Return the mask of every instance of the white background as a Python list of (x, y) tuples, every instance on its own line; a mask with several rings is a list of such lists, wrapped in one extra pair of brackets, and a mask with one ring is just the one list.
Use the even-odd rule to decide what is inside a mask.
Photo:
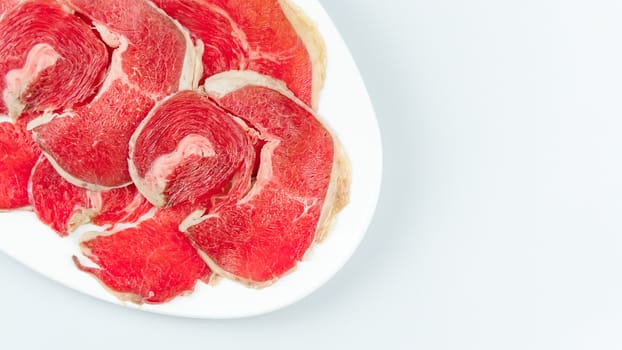
[(379, 348), (402, 349), (622, 349), (622, 130), (622, 4), (618, 1), (588, 0), (433, 0), (322, 0), (350, 47), (362, 71), (378, 115), (385, 146), (384, 182), (378, 210), (365, 241), (349, 263), (332, 281), (308, 298), (284, 310), (256, 318), (228, 321), (200, 321), (153, 315), (118, 307), (90, 298), (56, 284), (0, 254), (0, 348), (134, 349), (218, 349), (232, 347), (283, 349)]

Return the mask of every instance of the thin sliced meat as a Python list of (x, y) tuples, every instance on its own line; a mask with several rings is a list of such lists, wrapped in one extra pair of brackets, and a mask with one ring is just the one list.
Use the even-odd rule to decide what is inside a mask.
[[(222, 193), (229, 186), (235, 174), (242, 174), (235, 183), (248, 182), (251, 173), (255, 152), (251, 138), (233, 118), (205, 95), (192, 91), (184, 91), (174, 95), (152, 110), (136, 131), (130, 142), (130, 171), (133, 181), (141, 192), (156, 206), (173, 206), (184, 202), (199, 203), (209, 201), (213, 195)], [(245, 187), (233, 191), (242, 191)]]
[(26, 131), (26, 125), (31, 116), (22, 116), (15, 123), (6, 121), (0, 123), (0, 211), (21, 208), (25, 207), (29, 205), (28, 194), (28, 181), (31, 171), (40, 155), (40, 151), (33, 141), (29, 132)]
[(149, 1), (123, 0), (92, 1), (74, 0), (68, 2), (69, 6), (91, 20), (108, 45), (115, 48), (110, 68), (102, 87), (92, 102), (85, 106), (61, 113), (45, 115), (32, 123), (35, 140), (60, 174), (74, 185), (94, 190), (103, 190), (125, 186), (131, 182), (127, 166), (128, 148), (130, 137), (141, 121), (158, 100), (180, 89), (190, 89), (196, 87), (197, 81), (196, 77), (200, 76), (199, 51), (193, 45), (187, 32)]
[[(102, 81), (109, 59), (107, 49), (88, 25), (78, 17), (66, 11), (56, 0), (29, 0), (14, 6), (3, 15), (0, 21), (0, 90), (1, 94), (0, 113), (7, 113), (12, 117), (16, 117), (24, 111), (28, 112), (54, 110), (70, 107), (81, 103), (94, 96)], [(10, 2), (3, 2), (4, 6), (10, 6)]]
[(115, 231), (108, 231), (103, 234), (99, 233), (86, 234), (81, 244), (83, 254), (99, 267), (89, 267), (83, 264), (74, 256), (74, 261), (81, 270), (91, 274), (119, 298), (136, 303), (163, 303), (177, 296), (191, 293), (198, 280), (208, 280), (211, 275), (211, 271), (185, 236), (178, 228), (181, 218), (187, 215), (188, 209), (175, 209), (159, 210), (153, 218), (140, 222), (136, 227)]
[(253, 70), (284, 81), (297, 97), (310, 106), (316, 106), (320, 89), (323, 84), (325, 73), (325, 48), (314, 24), (296, 7), (286, 0), (155, 0), (156, 4), (190, 30), (194, 37), (203, 41), (205, 48), (203, 57), (204, 71), (203, 77), (206, 78), (218, 73), (230, 70)]
[(303, 257), (315, 239), (321, 239), (335, 215), (347, 202), (349, 187), (349, 169), (347, 160), (328, 130), (321, 124), (309, 108), (299, 101), (279, 83), (273, 79), (250, 72), (228, 72), (207, 80), (205, 90), (222, 106), (247, 122), (266, 142), (261, 151), (261, 160), (257, 177), (248, 193), (243, 198), (226, 201), (214, 207), (198, 220), (195, 213), (185, 223), (186, 233), (214, 272), (256, 287), (266, 286), (294, 268)]
[(65, 0), (69, 7), (91, 19), (108, 46), (121, 49), (119, 61), (114, 62), (110, 73), (130, 85), (138, 87), (146, 94), (157, 100), (181, 89), (190, 89), (197, 86), (201, 70), (197, 61), (200, 57), (201, 51), (194, 47), (187, 31), (150, 1), (140, 0)]
[(53, 116), (53, 120), (48, 123), (44, 116), (32, 122), (29, 126), (33, 131), (33, 138), (56, 169), (66, 180), (77, 186), (97, 191), (127, 186), (131, 181), (127, 167), (128, 145), (132, 134), (140, 122), (156, 102), (116, 79), (105, 93), (97, 101), (73, 111)]
[(30, 198), (35, 212), (41, 221), (52, 228), (61, 236), (66, 236), (81, 225), (92, 222), (98, 225), (103, 225), (107, 224), (114, 225), (125, 222), (133, 222), (153, 208), (144, 197), (140, 195), (134, 186), (130, 186), (105, 192), (89, 191), (71, 184), (61, 177), (45, 157), (41, 157), (33, 170), (30, 181)]
[(202, 58), (203, 66), (203, 79), (223, 71), (242, 68), (248, 66), (249, 48), (245, 33), (238, 26), (227, 11), (211, 0), (157, 0), (154, 2), (173, 18), (177, 19), (183, 26), (189, 29), (193, 38), (203, 41), (205, 46)]

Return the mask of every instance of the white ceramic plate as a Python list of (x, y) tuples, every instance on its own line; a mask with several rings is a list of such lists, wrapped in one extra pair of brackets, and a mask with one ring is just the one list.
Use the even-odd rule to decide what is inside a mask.
[(193, 295), (178, 298), (163, 305), (137, 305), (121, 302), (108, 292), (91, 276), (77, 270), (71, 260), (72, 255), (80, 255), (77, 244), (77, 234), (63, 240), (37, 220), (32, 212), (0, 213), (0, 250), (33, 269), (65, 285), (100, 299), (142, 310), (164, 314), (200, 318), (232, 318), (250, 316), (266, 313), (289, 305), (303, 298), (320, 287), (336, 273), (351, 256), (363, 238), (374, 212), (380, 189), (382, 169), (380, 134), (372, 106), (362, 79), (353, 59), (336, 28), (317, 0), (298, 0), (293, 2), (299, 5), (317, 24), (327, 46), (328, 60), (327, 77), (320, 101), (319, 114), (341, 141), (352, 163), (352, 173), (351, 202), (338, 216), (326, 240), (320, 244), (316, 244), (294, 272), (289, 274), (270, 287), (260, 290), (251, 289), (227, 280), (221, 280), (215, 287), (199, 283)]

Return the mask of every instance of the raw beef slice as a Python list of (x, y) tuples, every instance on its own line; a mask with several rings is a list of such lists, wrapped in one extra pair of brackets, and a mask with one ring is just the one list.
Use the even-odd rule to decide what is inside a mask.
[(94, 190), (103, 190), (125, 186), (131, 182), (127, 166), (129, 141), (133, 132), (157, 101), (180, 89), (190, 89), (195, 87), (200, 73), (199, 49), (194, 47), (187, 32), (150, 2), (142, 0), (111, 0), (101, 1), (73, 0), (67, 2), (71, 8), (90, 19), (108, 45), (114, 48), (111, 65), (103, 85), (94, 100), (87, 105), (66, 112), (46, 115), (34, 121), (32, 125), (35, 140), (60, 174), (74, 185)]
[(233, 189), (238, 192), (246, 189), (244, 182), (248, 183), (251, 174), (255, 151), (250, 137), (234, 119), (205, 95), (192, 91), (183, 91), (164, 101), (151, 111), (136, 131), (130, 142), (130, 172), (137, 187), (153, 204), (160, 207), (171, 206), (184, 202), (199, 203), (209, 201), (213, 195), (223, 193), (237, 173), (236, 182), (243, 188)]
[(188, 212), (187, 208), (159, 210), (154, 217), (138, 223), (135, 227), (114, 231), (86, 234), (80, 245), (84, 254), (99, 267), (89, 267), (83, 264), (74, 256), (74, 261), (80, 269), (91, 274), (123, 301), (125, 300), (140, 304), (145, 303), (163, 303), (179, 295), (191, 293), (199, 279), (208, 281), (211, 275), (211, 271), (178, 227), (181, 220)]
[(251, 72), (227, 72), (207, 80), (205, 90), (220, 105), (245, 121), (266, 142), (262, 149), (259, 170), (250, 190), (243, 198), (224, 201), (197, 219), (198, 212), (188, 218), (184, 223), (188, 235), (212, 270), (221, 275), (238, 280), (255, 287), (260, 287), (268, 285), (295, 267), (316, 239), (321, 239), (333, 217), (347, 202), (349, 187), (349, 163), (328, 130), (320, 123), (311, 110), (298, 100), (276, 80)]
[(0, 21), (0, 90), (1, 94), (0, 113), (7, 113), (12, 117), (16, 117), (23, 111), (51, 111), (74, 106), (94, 96), (102, 80), (108, 61), (108, 54), (104, 44), (97, 37), (88, 24), (65, 10), (58, 2), (51, 0), (23, 1), (5, 13)]
[(31, 118), (31, 116), (22, 115), (15, 123), (6, 121), (0, 123), (0, 211), (21, 208), (29, 205), (28, 194), (28, 182), (32, 169), (40, 155), (40, 151), (36, 146), (31, 138), (30, 133), (26, 131), (26, 124)]
[(33, 170), (30, 181), (30, 200), (39, 219), (54, 230), (61, 236), (65, 236), (81, 225), (91, 222), (97, 225), (114, 225), (125, 222), (133, 222), (153, 208), (144, 197), (140, 195), (133, 185), (104, 192), (90, 191), (73, 185), (63, 179), (55, 170), (45, 157), (41, 157)]
[(325, 50), (323, 42), (314, 25), (299, 9), (286, 0), (155, 0), (156, 4), (190, 30), (193, 36), (203, 41), (205, 48), (203, 56), (204, 73), (202, 78), (207, 78), (215, 74), (230, 70), (253, 70), (284, 81), (293, 93), (308, 105), (316, 107), (319, 93), (324, 81), (325, 71)]

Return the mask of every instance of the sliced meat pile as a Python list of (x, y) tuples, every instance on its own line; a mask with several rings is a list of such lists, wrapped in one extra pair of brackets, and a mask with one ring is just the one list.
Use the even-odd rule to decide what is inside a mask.
[(83, 257), (72, 257), (77, 267), (93, 276), (120, 299), (138, 303), (161, 303), (192, 292), (199, 281), (209, 283), (216, 274), (255, 287), (268, 286), (295, 268), (315, 242), (323, 238), (336, 214), (348, 203), (350, 179), (349, 163), (339, 144), (315, 114), (325, 69), (325, 55), (322, 41), (311, 21), (287, 0), (108, 0), (95, 2), (84, 0), (0, 0), (0, 92), (0, 211), (29, 208), (60, 237), (78, 233)]
[(89, 18), (106, 43), (112, 50), (112, 61), (105, 80), (94, 99), (81, 107), (43, 116), (33, 122), (34, 139), (58, 171), (73, 184), (95, 190), (109, 189), (128, 185), (131, 181), (127, 168), (128, 143), (133, 131), (158, 100), (180, 89), (193, 89), (196, 66), (196, 51), (189, 38), (176, 23), (149, 2), (131, 0), (108, 1), (70, 0), (68, 6)]
[(250, 72), (227, 72), (209, 79), (204, 86), (206, 93), (216, 100), (218, 104), (243, 120), (246, 125), (254, 130), (258, 138), (265, 141), (260, 153), (260, 165), (256, 176), (249, 190), (243, 197), (232, 196), (198, 218), (194, 218), (187, 232), (212, 269), (221, 274), (254, 286), (268, 285), (295, 267), (315, 240), (322, 237), (332, 216), (345, 205), (349, 178), (346, 160), (331, 134), (318, 120), (309, 108), (295, 99), (275, 80)]

